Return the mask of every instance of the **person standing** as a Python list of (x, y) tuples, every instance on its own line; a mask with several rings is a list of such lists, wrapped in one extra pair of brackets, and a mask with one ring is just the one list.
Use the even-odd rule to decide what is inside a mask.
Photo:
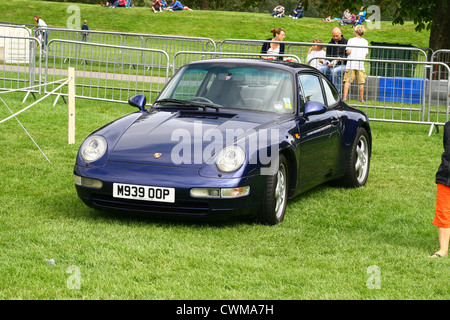
[(341, 92), (341, 82), (342, 76), (346, 69), (346, 61), (338, 60), (341, 58), (347, 58), (346, 50), (345, 45), (347, 45), (348, 40), (343, 37), (341, 30), (338, 26), (332, 29), (332, 38), (329, 44), (333, 44), (333, 46), (327, 46), (326, 51), (326, 57), (330, 59), (327, 60), (333, 60), (325, 66), (318, 69), (327, 76), (332, 82), (335, 86), (339, 93)]
[[(347, 101), (347, 97), (351, 84), (355, 78), (359, 86), (360, 102), (364, 102), (364, 85), (366, 77), (364, 66), (364, 61), (353, 61), (349, 60), (347, 63), (346, 70), (344, 76), (344, 86), (343, 101), (346, 102)], [(368, 41), (362, 37), (365, 33), (365, 28), (361, 25), (357, 25), (354, 30), (354, 38), (349, 39), (347, 45), (346, 52), (349, 59), (359, 59), (357, 60), (365, 59), (368, 55)]]
[(34, 19), (37, 24), (38, 25), (34, 28), (37, 29), (39, 28), (39, 30), (42, 36), (42, 41), (43, 41), (42, 45), (42, 49), (43, 49), (47, 46), (48, 42), (48, 36), (49, 32), (47, 29), (47, 25), (44, 20), (35, 15), (34, 18)]
[(82, 27), (83, 32), (82, 33), (82, 41), (86, 42), (87, 41), (87, 37), (89, 28), (87, 22), (87, 20), (84, 20), (84, 23)]
[(437, 171), (436, 175), (437, 193), (436, 200), (435, 217), (432, 223), (438, 228), (438, 240), (440, 248), (438, 251), (430, 255), (430, 257), (435, 258), (443, 257), (448, 255), (448, 251), (450, 238), (450, 121), (445, 122), (443, 139), (444, 151), (441, 157), (441, 163)]
[[(266, 42), (262, 44), (261, 53), (264, 54), (268, 54), (281, 55), (285, 53), (285, 46), (283, 43), (271, 42)], [(273, 35), (273, 38), (270, 38), (266, 40), (273, 41), (283, 41), (286, 35), (285, 32), (286, 31), (282, 28), (273, 28), (271, 31)], [(261, 56), (261, 58), (266, 59), (272, 59), (283, 60), (283, 57), (279, 57)]]

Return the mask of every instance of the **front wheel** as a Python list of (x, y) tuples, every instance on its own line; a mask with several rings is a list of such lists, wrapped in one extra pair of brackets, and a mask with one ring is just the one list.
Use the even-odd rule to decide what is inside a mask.
[(369, 136), (366, 130), (362, 127), (358, 129), (358, 131), (354, 143), (352, 147), (351, 154), (348, 160), (346, 173), (342, 180), (342, 184), (344, 187), (353, 188), (364, 186), (366, 184), (368, 177), (370, 165), (370, 141)]
[(289, 169), (287, 161), (284, 155), (279, 155), (279, 164), (277, 172), (272, 176), (268, 176), (264, 197), (263, 208), (258, 214), (258, 222), (269, 225), (274, 225), (280, 222), (284, 219), (288, 196)]

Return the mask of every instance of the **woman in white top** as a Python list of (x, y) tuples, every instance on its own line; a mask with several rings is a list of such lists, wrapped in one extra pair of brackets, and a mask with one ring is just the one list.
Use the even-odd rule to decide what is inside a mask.
[(34, 28), (42, 28), (40, 31), (42, 35), (42, 39), (45, 41), (42, 43), (42, 47), (44, 50), (44, 43), (45, 43), (46, 46), (48, 43), (48, 35), (49, 31), (46, 29), (47, 25), (44, 20), (39, 18), (38, 16), (34, 16), (34, 19), (37, 24), (38, 25)]
[[(262, 45), (261, 52), (263, 54), (268, 54), (281, 55), (285, 53), (285, 47), (283, 43), (270, 42), (266, 42)], [(282, 28), (273, 28), (271, 31), (274, 37), (272, 38), (267, 39), (267, 40), (272, 41), (283, 41), (286, 35), (285, 32), (286, 31)], [(283, 57), (275, 57), (277, 56), (270, 57), (266, 56), (262, 56), (261, 58), (270, 59), (274, 59), (283, 60)]]

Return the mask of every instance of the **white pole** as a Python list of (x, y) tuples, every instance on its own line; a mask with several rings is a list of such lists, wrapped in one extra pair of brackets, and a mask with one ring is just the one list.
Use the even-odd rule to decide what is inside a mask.
[(68, 144), (75, 144), (75, 70), (73, 67), (69, 67), (68, 70), (68, 76), (69, 80), (68, 87)]

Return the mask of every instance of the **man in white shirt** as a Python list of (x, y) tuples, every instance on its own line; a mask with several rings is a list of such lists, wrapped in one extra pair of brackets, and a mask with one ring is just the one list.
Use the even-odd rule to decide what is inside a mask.
[[(347, 101), (347, 97), (350, 86), (356, 76), (356, 80), (359, 85), (360, 102), (364, 102), (364, 85), (366, 77), (364, 66), (364, 61), (356, 61), (348, 60), (346, 70), (344, 76), (344, 85), (343, 102)], [(355, 37), (348, 40), (346, 51), (349, 59), (355, 59), (363, 60), (367, 57), (368, 53), (368, 41), (362, 37), (365, 33), (365, 28), (361, 25), (355, 26), (354, 35)]]

